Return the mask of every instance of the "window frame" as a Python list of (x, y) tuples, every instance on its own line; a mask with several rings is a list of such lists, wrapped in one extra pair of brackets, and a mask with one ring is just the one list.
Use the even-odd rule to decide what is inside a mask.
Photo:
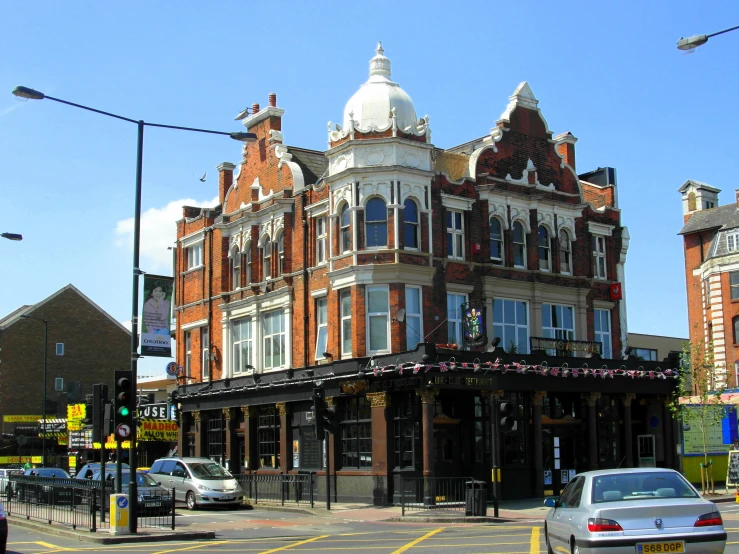
[[(367, 353), (372, 354), (389, 353), (391, 349), (390, 324), (390, 308), (389, 287), (386, 285), (368, 285), (365, 290), (366, 298), (366, 318), (365, 322), (366, 328), (366, 335)], [(378, 345), (373, 345), (371, 330), (372, 332), (371, 322), (372, 318), (385, 318), (385, 336), (386, 348), (374, 348)], [(386, 311), (370, 311), (371, 295), (376, 292), (384, 292), (387, 298)]]
[[(423, 294), (422, 287), (417, 286), (405, 285), (405, 307), (406, 313), (405, 317), (406, 339), (406, 350), (412, 350), (416, 348), (419, 343), (423, 342), (424, 337), (423, 330)], [(417, 293), (418, 311), (416, 312), (411, 311), (408, 300), (409, 296), (409, 291), (413, 291), (413, 294)], [(412, 343), (410, 330), (417, 334), (418, 338), (418, 342)], [(414, 323), (417, 323), (415, 330), (413, 327)]]
[(608, 271), (606, 255), (607, 250), (606, 245), (606, 236), (602, 235), (592, 234), (593, 242), (592, 246), (593, 260), (593, 273), (594, 279), (603, 280), (607, 280)]
[[(542, 321), (542, 336), (548, 338), (566, 341), (572, 341), (576, 340), (576, 311), (574, 306), (569, 305), (546, 303), (541, 303)], [(565, 310), (569, 310), (570, 314), (571, 328), (564, 327), (565, 314)], [(556, 351), (555, 349), (546, 349), (547, 353), (551, 355), (568, 356), (567, 352)], [(545, 326), (545, 310), (551, 307), (549, 318), (551, 325)], [(559, 323), (555, 323), (558, 319)]]
[(560, 274), (571, 275), (572, 273), (572, 251), (569, 233), (566, 229), (559, 229), (559, 236), (560, 270)]
[[(463, 316), (463, 311), (461, 306), (469, 302), (469, 295), (465, 293), (452, 292), (447, 292), (447, 341), (455, 340), (448, 344), (453, 344), (462, 345), (464, 339)], [(453, 298), (460, 299), (463, 301), (457, 305), (458, 315), (454, 317), (455, 314), (451, 313)], [(453, 337), (452, 328), (456, 331), (455, 335)]]
[[(262, 366), (265, 370), (274, 370), (284, 368), (287, 360), (287, 353), (286, 340), (287, 336), (286, 323), (286, 315), (284, 309), (277, 309), (261, 313), (260, 320), (262, 334), (261, 338), (262, 350), (261, 354)], [(277, 337), (279, 347), (278, 358), (279, 364), (274, 365), (274, 361), (275, 355), (272, 348)], [(281, 328), (275, 330), (274, 321), (279, 321)], [(270, 359), (269, 364), (267, 358), (268, 350), (270, 354)], [(268, 321), (271, 326), (268, 333)], [(270, 347), (267, 347), (269, 341)]]
[[(341, 469), (367, 470), (372, 468), (372, 425), (371, 406), (366, 396), (341, 398), (340, 407), (340, 421)], [(356, 463), (351, 463), (352, 457)]]
[(268, 236), (264, 241), (262, 245), (262, 272), (263, 282), (271, 278), (271, 268), (272, 248), (272, 244), (271, 240)]
[(551, 272), (552, 268), (551, 239), (551, 234), (546, 226), (540, 225), (537, 232), (538, 240), (538, 249), (539, 271)]
[(250, 242), (248, 246), (244, 252), (244, 264), (243, 264), (245, 271), (245, 283), (248, 287), (252, 282), (252, 245)]
[[(383, 197), (375, 196), (367, 200), (365, 207), (365, 249), (374, 249), (387, 248), (388, 244), (388, 225), (387, 204)], [(380, 205), (377, 203), (381, 203), (383, 207), (383, 213), (384, 219), (369, 219), (370, 211), (371, 206)], [(380, 243), (379, 233), (384, 227), (384, 243)], [(370, 236), (375, 237), (371, 242)]]
[[(489, 217), (489, 230), (490, 252), (490, 258), (493, 264), (498, 265), (504, 265), (505, 261), (505, 246), (503, 230), (504, 230), (503, 222), (496, 216)], [(493, 257), (494, 247), (494, 243), (498, 244), (499, 257)], [(498, 227), (498, 233), (497, 237), (493, 237), (493, 221)]]
[[(274, 404), (257, 406), (257, 436), (259, 468), (263, 468), (280, 469), (281, 465), (280, 452), (281, 419)], [(266, 457), (271, 457), (272, 464), (264, 463)]]
[(322, 360), (326, 359), (325, 352), (327, 352), (328, 326), (328, 306), (327, 297), (315, 298), (316, 343), (315, 344), (315, 360)]
[(731, 253), (739, 251), (739, 232), (731, 232), (726, 234), (726, 244), (727, 252)]
[(739, 300), (739, 271), (733, 271), (729, 273), (730, 297), (731, 300)]
[[(611, 321), (611, 310), (598, 308), (594, 308), (594, 322), (593, 326), (594, 330), (594, 341), (602, 343), (602, 352), (601, 354), (604, 359), (613, 359), (613, 347)], [(607, 325), (607, 330), (603, 329), (604, 321)]]
[[(254, 340), (253, 319), (250, 315), (246, 317), (237, 319), (231, 321), (232, 353), (231, 363), (233, 375), (247, 373), (246, 365), (254, 366)], [(242, 359), (243, 350), (241, 344), (246, 344), (248, 353), (246, 361)], [(236, 331), (237, 327), (241, 331), (243, 327), (246, 331), (246, 336), (240, 333), (237, 338)], [(240, 360), (237, 365), (237, 358)]]
[(187, 264), (186, 269), (188, 271), (204, 266), (203, 255), (203, 242), (201, 241), (193, 244), (189, 246), (185, 247)]
[(341, 249), (342, 253), (348, 252), (352, 250), (351, 221), (351, 214), (348, 203), (344, 203), (340, 211), (340, 231)]
[(284, 274), (285, 251), (284, 242), (284, 232), (281, 232), (276, 243), (277, 245), (277, 272), (276, 276), (280, 276)]
[[(465, 236), (464, 231), (465, 229), (464, 214), (463, 210), (447, 209), (446, 214), (447, 253), (447, 259), (465, 260)], [(457, 223), (459, 223), (459, 227), (457, 229)]]
[[(404, 249), (418, 251), (421, 249), (420, 226), (420, 211), (417, 203), (413, 198), (408, 198), (404, 201), (403, 208), (404, 238)], [(412, 206), (413, 214), (415, 217), (414, 221), (409, 219), (409, 206)], [(412, 237), (415, 244), (409, 246), (408, 241), (408, 236)]]
[(192, 368), (192, 340), (191, 331), (184, 331), (185, 357), (185, 361), (184, 372), (186, 377), (190, 377)]
[(319, 216), (315, 218), (316, 246), (315, 265), (320, 265), (327, 262), (327, 220), (326, 216)]
[(734, 345), (739, 344), (739, 316), (736, 316), (732, 318), (733, 340)]
[[(341, 358), (351, 358), (353, 350), (352, 327), (352, 317), (351, 294), (351, 290), (347, 288), (339, 291), (340, 312), (341, 326)], [(348, 298), (348, 306), (344, 303)], [(348, 350), (346, 349), (348, 341)]]
[(238, 290), (241, 286), (241, 276), (242, 256), (240, 251), (238, 247), (234, 247), (232, 250), (232, 270), (231, 274), (232, 282), (231, 290), (233, 291)]
[[(507, 334), (512, 330), (514, 334), (516, 350), (518, 354), (528, 354), (530, 349), (531, 326), (530, 308), (530, 304), (527, 300), (523, 300), (511, 298), (493, 298), (493, 336), (501, 339), (501, 347), (506, 350), (511, 339)], [(507, 301), (513, 303), (512, 310), (513, 308), (514, 322), (508, 322), (505, 318), (507, 312), (506, 306)], [(525, 330), (526, 337), (523, 344), (524, 352), (520, 350), (521, 346), (519, 338), (520, 330)], [(526, 321), (523, 323), (518, 322), (520, 311), (518, 304), (522, 304), (523, 314)], [(500, 322), (496, 321), (496, 306), (500, 304), (500, 313), (502, 317)]]
[[(516, 268), (526, 269), (527, 267), (526, 229), (521, 221), (515, 220), (511, 227), (512, 232), (511, 232), (513, 252), (513, 267)], [(520, 241), (516, 240), (517, 229), (520, 229)], [(517, 263), (517, 259), (520, 255), (521, 263)]]
[(210, 358), (210, 345), (209, 326), (204, 326), (200, 328), (201, 346), (201, 369), (202, 381), (210, 377), (210, 368), (209, 364)]

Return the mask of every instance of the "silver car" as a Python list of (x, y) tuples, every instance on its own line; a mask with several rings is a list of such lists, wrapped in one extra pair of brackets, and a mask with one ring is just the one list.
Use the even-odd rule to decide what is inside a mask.
[(657, 468), (630, 468), (586, 472), (575, 476), (558, 498), (546, 498), (545, 505), (552, 508), (546, 516), (544, 532), (548, 554), (555, 551), (576, 554), (607, 552), (637, 554), (668, 553), (696, 553), (707, 554), (724, 552), (727, 537), (720, 514), (713, 503), (702, 498), (691, 484), (679, 473), (673, 470)]
[(206, 505), (228, 505), (235, 507), (242, 503), (244, 493), (241, 487), (231, 474), (219, 464), (207, 458), (160, 458), (153, 463), (148, 474), (165, 487), (170, 489), (174, 488), (176, 500), (184, 500), (190, 510)]

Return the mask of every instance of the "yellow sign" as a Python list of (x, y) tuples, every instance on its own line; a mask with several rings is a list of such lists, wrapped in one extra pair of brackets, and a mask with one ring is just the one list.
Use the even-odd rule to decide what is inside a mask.
[[(105, 449), (109, 450), (112, 449), (116, 449), (115, 435), (111, 434), (106, 437)], [(126, 440), (127, 441), (122, 441), (121, 446), (122, 449), (126, 449), (130, 448), (130, 441)], [(97, 442), (94, 442), (92, 447), (97, 450), (101, 449), (101, 443)]]
[(41, 456), (0, 456), (0, 464), (17, 464), (19, 465), (27, 462), (34, 464), (41, 464), (42, 460)]
[(3, 415), (3, 423), (35, 423), (44, 417), (41, 415)]
[(149, 419), (143, 419), (139, 421), (137, 429), (137, 436), (140, 441), (158, 441), (173, 442), (177, 441), (178, 435), (178, 425), (174, 421)]
[(86, 415), (86, 404), (73, 404), (67, 406), (67, 427), (68, 431), (77, 431), (81, 430), (83, 426), (82, 421)]

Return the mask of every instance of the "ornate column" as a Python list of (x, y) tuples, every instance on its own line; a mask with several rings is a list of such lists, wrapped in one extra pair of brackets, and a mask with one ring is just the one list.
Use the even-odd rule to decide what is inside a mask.
[(586, 399), (588, 407), (589, 437), (589, 466), (590, 470), (598, 469), (598, 451), (596, 410), (597, 402), (601, 395), (599, 392), (592, 392), (587, 395)]
[(282, 473), (287, 473), (291, 467), (292, 454), (291, 431), (288, 419), (287, 406), (285, 402), (278, 402), (276, 405), (277, 412), (280, 418), (280, 435), (279, 468)]
[(435, 399), (439, 393), (439, 389), (428, 389), (420, 391), (416, 391), (417, 395), (422, 399), (422, 425), (423, 459), (424, 493), (424, 504), (430, 506), (435, 503), (435, 495), (429, 478), (434, 475), (433, 440), (433, 422), (435, 403)]
[(236, 450), (237, 441), (235, 434), (234, 423), (236, 419), (232, 408), (223, 408), (222, 411), (224, 418), (225, 433), (224, 456), (228, 463), (227, 467), (231, 472), (236, 473), (240, 472), (240, 467), (238, 467), (239, 456)]
[(391, 404), (391, 397), (385, 392), (366, 393), (365, 395), (371, 406), (372, 460), (372, 471), (375, 481), (373, 493), (373, 504), (383, 506), (389, 504), (389, 482), (392, 465), (388, 462), (392, 452), (391, 441), (392, 433), (388, 432), (389, 423), (388, 410)]
[(256, 426), (257, 424), (257, 414), (255, 406), (242, 406), (241, 410), (244, 415), (244, 464), (246, 471), (259, 469), (258, 459)]
[(187, 449), (188, 441), (188, 436), (191, 414), (187, 412), (180, 411), (178, 423), (179, 427), (177, 446), (179, 455), (183, 457), (188, 455)]
[(673, 468), (674, 460), (674, 442), (672, 438), (672, 412), (670, 408), (670, 400), (667, 396), (662, 398), (663, 406), (663, 426), (662, 424), (663, 433), (664, 463), (667, 468)]
[(623, 411), (624, 441), (625, 467), (634, 467), (633, 450), (633, 442), (632, 421), (631, 404), (635, 397), (635, 393), (627, 393), (622, 400), (624, 410)]
[(195, 457), (203, 457), (207, 451), (205, 444), (206, 434), (202, 428), (207, 420), (203, 415), (201, 411), (193, 411), (192, 414), (195, 430), (194, 453)]
[(543, 482), (544, 478), (543, 457), (542, 418), (542, 408), (543, 400), (548, 394), (544, 391), (537, 391), (532, 394), (533, 439), (534, 451), (535, 487), (535, 497), (540, 498), (544, 496), (544, 486)]

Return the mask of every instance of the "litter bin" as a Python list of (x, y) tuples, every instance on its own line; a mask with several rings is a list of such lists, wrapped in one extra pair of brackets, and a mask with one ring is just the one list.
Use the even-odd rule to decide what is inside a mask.
[(474, 480), (466, 482), (465, 501), (465, 516), (486, 516), (486, 483), (483, 481), (477, 481)]

